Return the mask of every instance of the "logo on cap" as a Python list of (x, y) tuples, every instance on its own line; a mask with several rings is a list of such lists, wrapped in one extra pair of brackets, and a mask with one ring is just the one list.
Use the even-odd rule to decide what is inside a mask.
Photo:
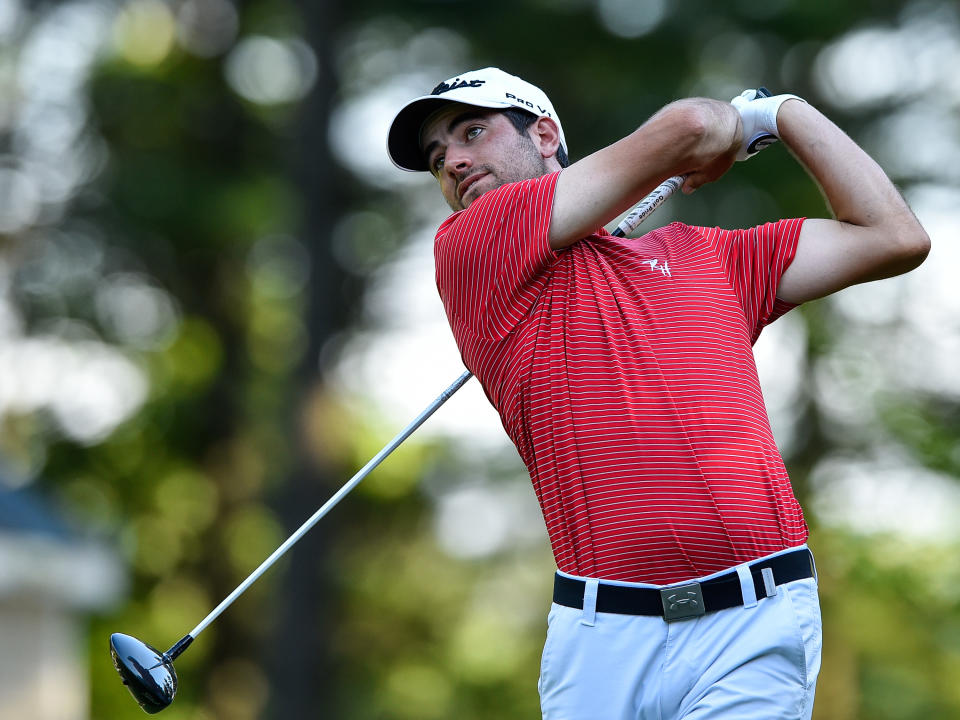
[(433, 95), (437, 95), (454, 90), (466, 87), (476, 88), (481, 86), (487, 81), (477, 79), (469, 81), (463, 81), (458, 78), (455, 78), (452, 83), (442, 82), (433, 89), (430, 94)]

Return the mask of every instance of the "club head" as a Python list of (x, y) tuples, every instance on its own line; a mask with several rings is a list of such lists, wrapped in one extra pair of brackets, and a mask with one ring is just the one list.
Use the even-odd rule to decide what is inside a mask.
[(115, 633), (110, 638), (111, 655), (115, 666), (124, 684), (144, 711), (151, 715), (165, 709), (173, 700), (177, 689), (177, 677), (171, 660), (165, 655), (149, 645), (127, 635)]

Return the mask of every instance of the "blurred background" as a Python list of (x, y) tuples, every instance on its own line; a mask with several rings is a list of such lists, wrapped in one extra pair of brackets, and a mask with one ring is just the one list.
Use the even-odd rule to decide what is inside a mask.
[[(431, 238), (447, 210), (430, 176), (396, 171), (385, 155), (385, 132), (398, 106), (459, 71), (496, 64), (547, 89), (563, 121), (573, 160), (621, 137), (670, 100), (695, 94), (725, 99), (758, 84), (808, 97), (861, 143), (895, 179), (933, 239), (933, 252), (918, 272), (811, 303), (770, 326), (755, 348), (771, 419), (810, 525), (821, 579), (826, 644), (815, 715), (819, 720), (960, 718), (960, 291), (960, 9), (954, 0), (759, 1), (575, 0), (236, 1), (232, 0), (0, 0), (0, 719), (71, 720), (143, 717), (110, 665), (107, 637), (119, 630), (165, 650), (199, 621), (373, 454), (463, 370), (434, 287)], [(538, 718), (537, 678), (554, 565), (533, 494), (519, 458), (473, 380), (176, 661), (181, 687), (167, 720)], [(827, 212), (819, 192), (782, 147), (775, 147), (690, 197), (674, 198), (649, 221), (735, 226)]]

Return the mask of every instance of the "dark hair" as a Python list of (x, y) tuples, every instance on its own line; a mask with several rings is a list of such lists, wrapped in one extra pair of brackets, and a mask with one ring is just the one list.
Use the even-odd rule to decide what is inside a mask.
[[(517, 108), (509, 108), (502, 111), (520, 134), (524, 134), (531, 125), (536, 121), (539, 116), (533, 113)], [(558, 162), (562, 168), (568, 167), (570, 163), (567, 154), (562, 145), (558, 145), (556, 156)]]

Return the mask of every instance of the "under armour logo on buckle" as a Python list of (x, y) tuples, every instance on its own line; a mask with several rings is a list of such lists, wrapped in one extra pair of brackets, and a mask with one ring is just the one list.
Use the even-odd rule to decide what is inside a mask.
[(701, 588), (697, 582), (689, 585), (660, 589), (664, 619), (668, 621), (697, 617), (705, 614), (705, 608)]
[(681, 607), (695, 611), (700, 605), (700, 599), (697, 592), (688, 591), (682, 594), (675, 594), (667, 596), (667, 600), (670, 604), (669, 609), (672, 611), (681, 609)]

